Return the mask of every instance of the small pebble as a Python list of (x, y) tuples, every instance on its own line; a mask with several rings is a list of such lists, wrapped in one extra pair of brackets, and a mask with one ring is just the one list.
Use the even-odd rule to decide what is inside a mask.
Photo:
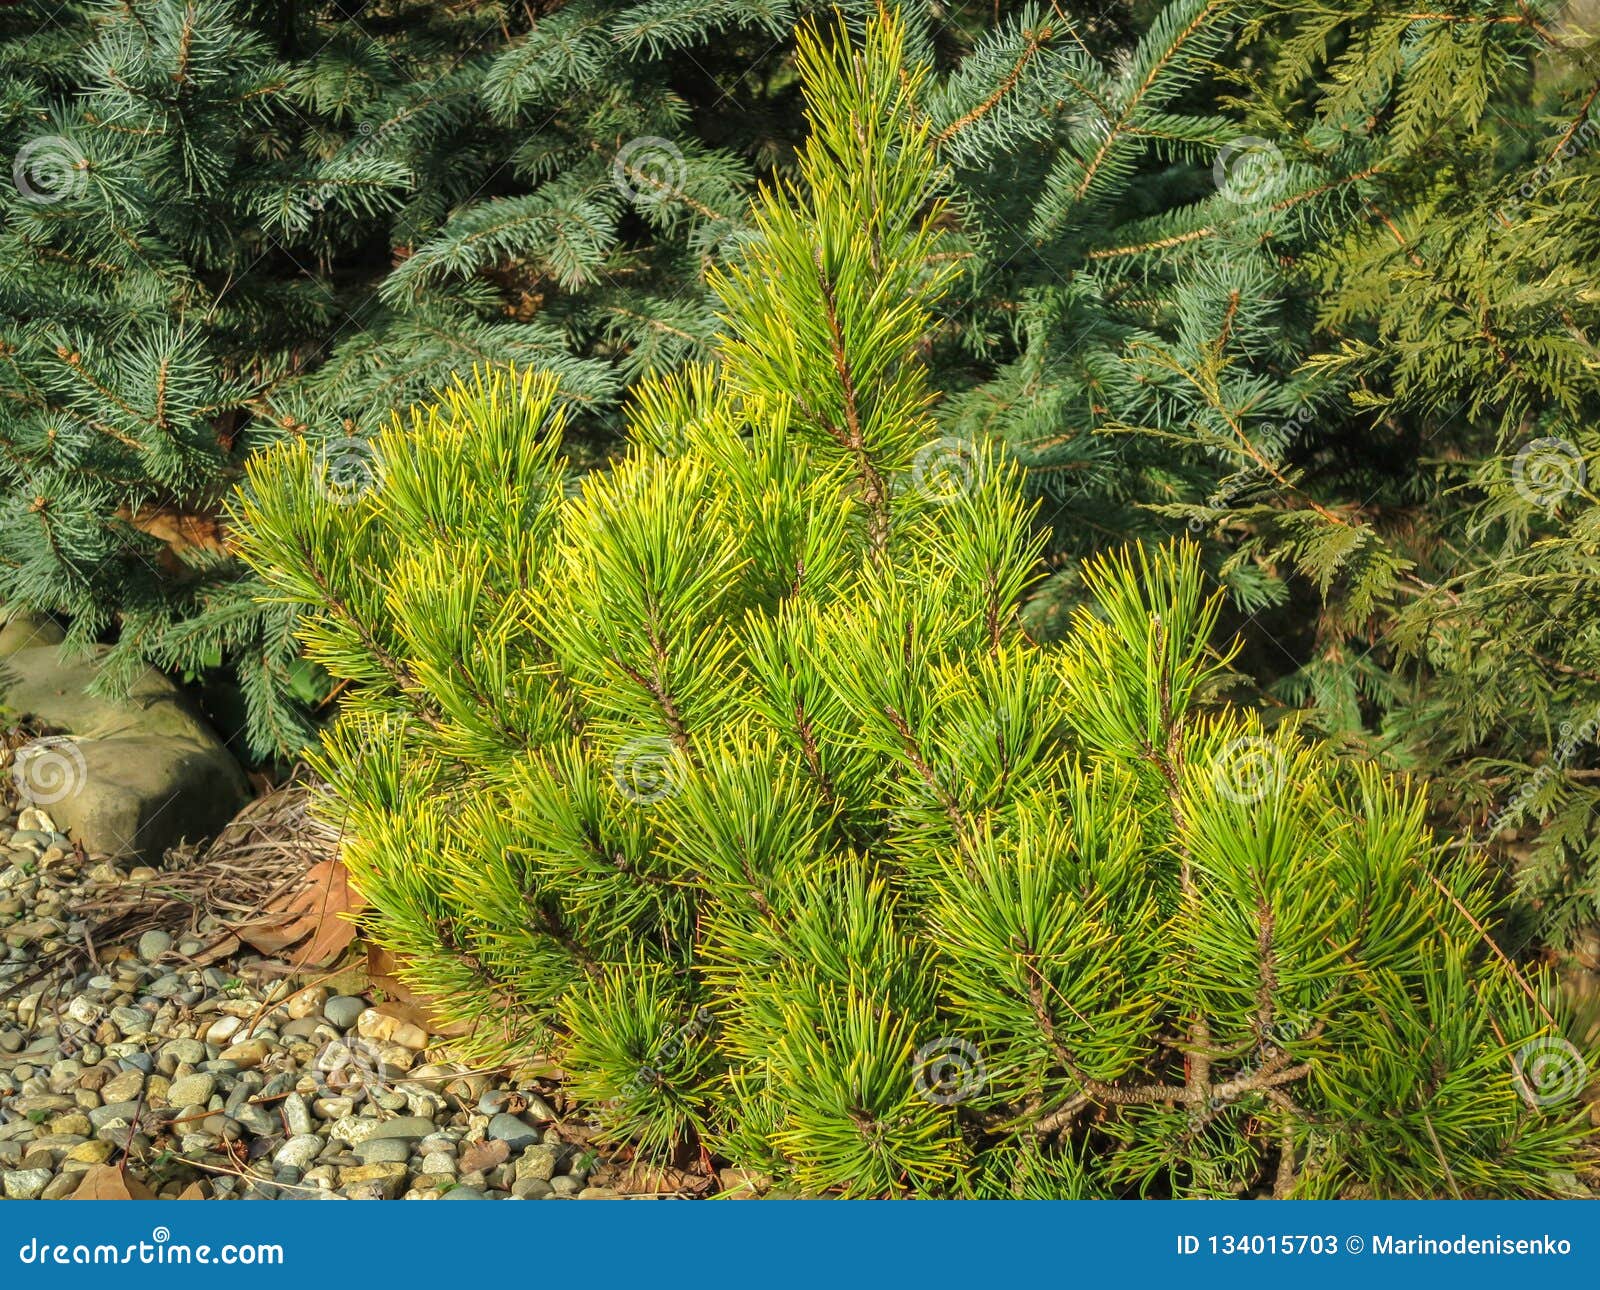
[(138, 957), (146, 962), (152, 962), (170, 949), (173, 943), (173, 938), (168, 932), (161, 930), (152, 930), (144, 933), (138, 940), (136, 950)]
[(205, 1061), (207, 1057), (206, 1044), (194, 1039), (175, 1039), (164, 1045), (162, 1052), (173, 1056), (177, 1062), (192, 1065)]
[(8, 1199), (19, 1200), (37, 1199), (51, 1180), (52, 1174), (48, 1168), (32, 1168), (5, 1172), (2, 1179), (4, 1196)]
[(264, 1061), (271, 1051), (270, 1045), (266, 1039), (257, 1037), (249, 1039), (226, 1048), (220, 1055), (220, 1060), (235, 1062), (239, 1068), (252, 1068)]
[(215, 1089), (216, 1077), (209, 1073), (197, 1073), (173, 1080), (167, 1091), (167, 1100), (171, 1105), (184, 1106), (196, 1105), (203, 1106), (208, 1103)]
[(421, 1139), (435, 1130), (435, 1124), (425, 1117), (401, 1117), (376, 1123), (373, 1129), (365, 1134), (365, 1139)]
[(291, 1168), (302, 1170), (308, 1167), (317, 1159), (325, 1145), (323, 1139), (312, 1134), (294, 1136), (288, 1139), (273, 1156), (273, 1164), (279, 1168)]
[[(556, 1112), (535, 1088), (544, 1068), (525, 1067), (498, 1074), (465, 1070), (461, 1062), (426, 1057), (432, 1037), (424, 1027), (321, 984), (263, 977), (250, 950), (199, 969), (184, 963), (215, 944), (222, 929), (208, 916), (182, 938), (156, 927), (119, 944), (96, 944), (97, 962), (58, 978), (30, 976), (37, 958), (95, 932), (79, 918), (97, 886), (124, 886), (161, 877), (147, 865), (124, 871), (100, 858), (83, 858), (42, 811), (10, 823), (0, 818), (0, 1196), (22, 1199), (70, 1197), (91, 1167), (127, 1160), (128, 1174), (170, 1200), (199, 1180), (210, 1199), (368, 1198), (525, 1199), (604, 1196), (554, 1127)], [(360, 1051), (354, 1073), (325, 1059), (348, 1048)], [(147, 1161), (168, 1161), (153, 1175)]]
[(540, 1131), (517, 1117), (508, 1113), (501, 1113), (494, 1116), (489, 1122), (486, 1132), (488, 1137), (506, 1142), (513, 1152), (540, 1142), (542, 1136)]
[(324, 1018), (339, 1031), (346, 1031), (355, 1025), (368, 1006), (365, 1000), (348, 996), (336, 996), (327, 1000), (322, 1011)]
[(128, 1070), (117, 1075), (105, 1082), (98, 1090), (103, 1101), (108, 1102), (119, 1102), (133, 1100), (144, 1090), (145, 1075), (137, 1070)]
[(407, 1140), (396, 1138), (367, 1139), (353, 1148), (354, 1155), (364, 1164), (391, 1163), (406, 1163), (412, 1154), (411, 1145)]
[(542, 1144), (528, 1147), (516, 1163), (516, 1175), (518, 1179), (535, 1179), (548, 1182), (556, 1176), (558, 1155), (558, 1148)]
[(240, 1028), (242, 1024), (241, 1019), (233, 1016), (223, 1016), (210, 1026), (205, 1033), (204, 1042), (209, 1045), (224, 1046)]
[(286, 1005), (286, 1011), (291, 1019), (299, 1020), (319, 1016), (331, 992), (325, 986), (313, 986), (302, 990), (291, 996)]
[(314, 1131), (315, 1123), (312, 1114), (303, 1097), (298, 1093), (290, 1093), (279, 1106), (288, 1131), (294, 1135), (310, 1134)]

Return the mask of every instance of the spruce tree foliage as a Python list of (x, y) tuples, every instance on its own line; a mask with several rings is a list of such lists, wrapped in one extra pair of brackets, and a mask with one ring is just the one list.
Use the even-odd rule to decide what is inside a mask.
[[(1326, 393), (1299, 373), (1309, 318), (1304, 304), (1291, 297), (1279, 260), (1350, 194), (1325, 186), (1319, 169), (1292, 159), (1216, 108), (1216, 70), (1256, 6), (1231, 0), (1176, 0), (1158, 11), (1135, 41), (1103, 49), (1061, 6), (1031, 10), (990, 32), (954, 74), (931, 87), (927, 105), (941, 158), (951, 167), (959, 196), (953, 218), (969, 253), (936, 352), (936, 380), (952, 396), (940, 411), (941, 424), (957, 438), (1000, 441), (1026, 470), (1029, 493), (1040, 498), (1061, 578), (1037, 591), (1029, 608), (1030, 629), (1041, 635), (1066, 622), (1077, 591), (1074, 559), (1129, 537), (1170, 533), (1175, 525), (1152, 514), (1151, 506), (1203, 502), (1239, 475), (1279, 460)], [(1256, 607), (1273, 595), (1273, 580), (1246, 563), (1220, 571), (1242, 603)]]
[(318, 755), (378, 939), (482, 1052), (552, 1051), (608, 1136), (660, 1158), (694, 1144), (811, 1192), (850, 1195), (1548, 1195), (1574, 1188), (1582, 1056), (1566, 1045), (1550, 990), (1490, 949), (1491, 902), (1474, 864), (1431, 840), (1417, 793), (1214, 700), (1228, 657), (1211, 649), (1219, 604), (1202, 592), (1196, 548), (1134, 549), (1089, 565), (1093, 596), (1059, 645), (1032, 642), (1017, 619), (1042, 549), (1015, 464), (1003, 452), (957, 453), (940, 432), (920, 348), (939, 298), (958, 271), (925, 69), (903, 57), (903, 27), (891, 17), (799, 44), (811, 131), (793, 180), (764, 188), (742, 256), (714, 280), (723, 319), (718, 364), (643, 383), (630, 408), (627, 455), (569, 489), (561, 437), (573, 415), (550, 374), (480, 371), (379, 434), (372, 486), (350, 496), (301, 441), (256, 458), (237, 513), (248, 562), (302, 620), (307, 651), (351, 690)]
[[(291, 749), (305, 734), (288, 694), (296, 686), (292, 616), (260, 613), (258, 590), (228, 558), (215, 510), (249, 453), (281, 436), (305, 436), (348, 473), (359, 474), (378, 420), (474, 362), (515, 362), (553, 373), (580, 426), (609, 427), (621, 392), (637, 377), (706, 355), (713, 322), (702, 277), (746, 205), (747, 148), (773, 146), (767, 105), (783, 101), (782, 6), (769, 3), (437, 3), (263, 4), (229, 0), (8, 4), (0, 14), (0, 142), (14, 181), (0, 192), (0, 339), (5, 399), (0, 415), (0, 598), (65, 615), (74, 644), (114, 638), (109, 686), (148, 660), (193, 673), (226, 659), (239, 670), (257, 751)], [(690, 110), (696, 96), (727, 105), (717, 148), (698, 141)]]
[[(290, 694), (307, 690), (293, 653), (292, 616), (264, 616), (210, 520), (247, 454), (283, 435), (309, 435), (343, 469), (359, 475), (380, 418), (478, 361), (555, 371), (580, 431), (610, 431), (619, 397), (639, 378), (711, 357), (712, 305), (704, 274), (742, 236), (749, 176), (788, 167), (792, 92), (786, 29), (809, 5), (650, 0), (636, 4), (251, 6), (232, 0), (10, 8), (0, 64), (10, 106), (3, 127), (19, 179), (0, 226), (0, 281), (14, 394), (5, 418), (11, 519), (0, 527), (0, 595), (68, 616), (75, 640), (116, 639), (108, 685), (148, 660), (192, 674), (226, 658), (243, 683), (256, 750), (290, 751), (306, 733)], [(949, 253), (964, 273), (929, 333), (946, 434), (958, 443), (1002, 442), (1025, 468), (1066, 573), (1029, 611), (1036, 634), (1062, 623), (1077, 583), (1067, 557), (1155, 528), (1140, 503), (1195, 501), (1213, 492), (1246, 433), (1269, 454), (1309, 395), (1291, 375), (1290, 318), (1254, 216), (1241, 221), (1241, 182), (1214, 183), (1213, 153), (1240, 147), (1240, 128), (1203, 107), (1205, 76), (1248, 10), (1232, 0), (1179, 0), (1138, 36), (1125, 8), (1072, 18), (1057, 5), (979, 5), (975, 13), (919, 1), (904, 6), (910, 43), (933, 66), (920, 98), (953, 179)], [(856, 31), (879, 6), (852, 0), (838, 10)], [(1262, 596), (1248, 565), (1230, 576), (1247, 602)], [(1191, 229), (1227, 224), (1227, 237), (1194, 240)]]

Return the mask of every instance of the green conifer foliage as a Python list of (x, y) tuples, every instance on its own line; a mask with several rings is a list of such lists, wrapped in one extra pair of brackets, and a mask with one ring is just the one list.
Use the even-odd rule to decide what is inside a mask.
[[(65, 615), (74, 643), (114, 640), (106, 685), (153, 661), (191, 674), (228, 660), (242, 681), (257, 751), (293, 749), (305, 732), (288, 695), (297, 685), (292, 615), (260, 613), (256, 587), (228, 557), (215, 510), (250, 452), (283, 436), (307, 437), (340, 469), (358, 474), (380, 419), (475, 362), (514, 362), (554, 373), (583, 430), (605, 431), (629, 382), (707, 354), (714, 323), (703, 278), (745, 207), (750, 165), (739, 154), (765, 140), (772, 118), (731, 109), (783, 100), (779, 8), (769, 3), (438, 3), (262, 4), (236, 0), (28, 3), (0, 10), (0, 145), (14, 183), (0, 187), (0, 599)], [(720, 148), (698, 142), (690, 110), (695, 94), (730, 105)]]
[[(360, 474), (377, 423), (474, 363), (512, 363), (557, 374), (585, 465), (608, 444), (620, 396), (641, 378), (712, 358), (713, 306), (705, 275), (742, 237), (750, 173), (787, 173), (795, 118), (787, 28), (805, 3), (575, 0), (558, 5), (400, 3), (264, 6), (234, 0), (142, 0), (134, 4), (18, 5), (0, 13), (0, 80), (9, 90), (0, 130), (18, 181), (0, 204), (0, 314), (10, 396), (0, 419), (9, 510), (0, 515), (0, 596), (66, 615), (75, 641), (115, 640), (107, 685), (150, 661), (192, 675), (226, 660), (242, 681), (256, 751), (292, 751), (306, 731), (291, 694), (309, 685), (294, 654), (292, 613), (265, 614), (209, 521), (250, 451), (289, 434), (310, 437), (340, 470)], [(1030, 629), (1045, 635), (1063, 625), (1078, 583), (1067, 557), (1158, 527), (1142, 503), (1199, 502), (1253, 453), (1274, 452), (1308, 394), (1293, 377), (1288, 313), (1263, 229), (1290, 240), (1312, 201), (1241, 202), (1241, 184), (1214, 181), (1216, 150), (1251, 155), (1238, 127), (1207, 108), (1206, 75), (1247, 10), (1232, 0), (1178, 0), (1138, 39), (1123, 7), (1076, 17), (1040, 4), (952, 6), (906, 3), (908, 41), (937, 70), (918, 90), (937, 151), (952, 173), (946, 254), (961, 273), (926, 338), (951, 448), (1001, 444), (1024, 468), (1065, 577), (1034, 596)], [(1247, 563), (1227, 575), (1246, 600), (1270, 594)], [(840, 14), (857, 31), (878, 5), (850, 0)]]
[[(1066, 624), (1078, 588), (1074, 559), (1129, 537), (1168, 534), (1175, 525), (1152, 508), (1202, 504), (1281, 458), (1328, 399), (1329, 389), (1299, 376), (1310, 319), (1282, 267), (1322, 219), (1352, 198), (1354, 186), (1327, 185), (1318, 166), (1219, 112), (1217, 74), (1254, 6), (1225, 0), (1177, 0), (1157, 11), (1135, 42), (1093, 51), (1083, 25), (1056, 5), (998, 25), (927, 99), (940, 155), (953, 169), (959, 195), (955, 219), (967, 249), (955, 307), (938, 333), (935, 378), (951, 395), (939, 417), (953, 436), (1000, 441), (1027, 471), (1027, 484), (1052, 532), (1052, 558), (1063, 574), (1037, 591), (1028, 610), (1030, 630), (1042, 635)], [(1282, 596), (1281, 583), (1257, 565), (1211, 566), (1241, 601), (1253, 609)]]
[(935, 126), (919, 107), (926, 71), (903, 57), (899, 23), (800, 42), (811, 132), (793, 180), (763, 190), (744, 255), (715, 281), (724, 324), (720, 365), (646, 383), (631, 409), (627, 456), (568, 490), (560, 452), (569, 411), (550, 375), (481, 373), (380, 434), (367, 488), (344, 489), (303, 442), (254, 461), (237, 515), (250, 565), (303, 619), (307, 651), (352, 690), (318, 757), (379, 942), (401, 957), (408, 982), (473, 1027), (469, 1050), (552, 1050), (607, 1134), (658, 1158), (693, 1143), (810, 1192), (849, 1195), (1545, 1195), (1569, 1189), (1583, 1138), (1575, 1096), (1584, 1071), (1542, 979), (1524, 977), (1487, 947), (1490, 902), (1473, 864), (1431, 841), (1416, 793), (1214, 701), (1227, 658), (1210, 648), (1218, 603), (1202, 593), (1193, 547), (1129, 552), (1089, 566), (1093, 597), (1060, 645), (1035, 645), (1017, 621), (1041, 551), (1017, 471), (1002, 453), (955, 451), (939, 432), (919, 345), (953, 272)]
[(1317, 306), (1302, 376), (1339, 415), (1308, 418), (1295, 450), (1200, 506), (1173, 509), (1228, 539), (1236, 563), (1304, 572), (1326, 599), (1313, 627), (1279, 618), (1268, 629), (1296, 640), (1297, 670), (1278, 689), (1355, 753), (1436, 778), (1436, 807), (1514, 865), (1545, 934), (1560, 944), (1590, 939), (1600, 922), (1600, 812), (1595, 732), (1600, 725), (1600, 655), (1595, 644), (1596, 474), (1600, 412), (1600, 299), (1593, 273), (1600, 246), (1592, 213), (1600, 199), (1600, 54), (1591, 10), (1561, 0), (1400, 8), (1274, 0), (1255, 27), (1266, 54), (1240, 103), (1330, 190), (1356, 195), (1303, 247), (1296, 266)]

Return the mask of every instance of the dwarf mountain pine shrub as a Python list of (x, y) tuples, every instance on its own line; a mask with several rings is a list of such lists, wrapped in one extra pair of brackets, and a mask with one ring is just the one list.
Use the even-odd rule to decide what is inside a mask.
[(1194, 548), (1130, 552), (1090, 566), (1094, 597), (1061, 645), (1031, 643), (1015, 616), (1038, 559), (1016, 470), (940, 442), (916, 348), (942, 284), (940, 175), (895, 22), (879, 21), (860, 46), (806, 37), (801, 54), (812, 132), (795, 183), (760, 196), (748, 258), (717, 284), (725, 325), (719, 365), (648, 385), (634, 403), (628, 456), (572, 488), (559, 455), (563, 411), (548, 377), (482, 372), (380, 435), (365, 489), (330, 480), (309, 447), (288, 444), (257, 460), (237, 511), (248, 560), (282, 598), (301, 607), (308, 652), (350, 689), (318, 758), (347, 831), (346, 859), (372, 910), (372, 934), (481, 1052), (552, 1051), (609, 1136), (659, 1158), (695, 1144), (811, 1193), (854, 1195), (1514, 1195), (1570, 1191), (1581, 1160), (1583, 1058), (1563, 1040), (1551, 993), (1491, 949), (1489, 896), (1472, 861), (1431, 841), (1417, 795), (1215, 701), (1227, 658), (1209, 647), (1217, 606), (1202, 595)]

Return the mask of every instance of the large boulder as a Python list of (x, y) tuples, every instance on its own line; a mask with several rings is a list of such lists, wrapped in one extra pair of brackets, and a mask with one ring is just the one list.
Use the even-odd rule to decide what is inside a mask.
[(59, 828), (92, 853), (157, 860), (176, 842), (206, 838), (220, 831), (249, 798), (248, 785), (237, 762), (210, 727), (166, 676), (147, 668), (125, 696), (113, 699), (87, 693), (102, 653), (63, 652), (59, 627), (46, 620), (13, 615), (0, 632), (0, 701), (13, 717), (55, 732), (17, 748), (10, 771), (23, 804), (42, 807)]
[(0, 660), (23, 649), (58, 644), (64, 640), (65, 633), (59, 624), (51, 618), (29, 613), (16, 613), (8, 617), (0, 629)]

